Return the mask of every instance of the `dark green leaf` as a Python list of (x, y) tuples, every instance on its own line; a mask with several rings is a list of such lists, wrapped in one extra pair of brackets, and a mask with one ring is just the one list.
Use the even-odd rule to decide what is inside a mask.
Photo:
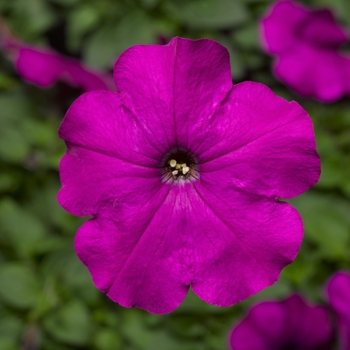
[(44, 320), (43, 325), (47, 332), (58, 341), (76, 346), (82, 346), (87, 344), (91, 335), (91, 322), (89, 312), (85, 305), (79, 301), (69, 301), (47, 316)]
[(17, 308), (24, 309), (35, 306), (40, 293), (39, 281), (33, 271), (26, 267), (17, 263), (9, 263), (0, 267), (0, 300), (9, 305)]
[(185, 25), (191, 28), (206, 29), (212, 28), (217, 29), (230, 28), (244, 23), (249, 17), (248, 13), (244, 5), (238, 1), (226, 0), (166, 0), (164, 6), (164, 10), (169, 14)]

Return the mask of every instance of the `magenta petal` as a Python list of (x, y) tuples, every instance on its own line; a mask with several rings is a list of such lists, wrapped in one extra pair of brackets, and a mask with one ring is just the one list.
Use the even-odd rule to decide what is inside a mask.
[(76, 100), (69, 109), (63, 121), (59, 130), (59, 136), (67, 142), (132, 163), (139, 165), (154, 167), (159, 167), (159, 159), (164, 155), (159, 148), (152, 142), (151, 135), (147, 133), (136, 119), (122, 106), (119, 95), (113, 92), (99, 91), (85, 93)]
[(349, 272), (342, 271), (335, 274), (329, 281), (327, 285), (327, 290), (328, 300), (330, 305), (334, 311), (336, 315), (338, 324), (338, 330), (340, 338), (340, 350), (350, 350), (350, 276)]
[(332, 50), (322, 50), (302, 44), (301, 44), (288, 54), (282, 55), (278, 58), (274, 68), (275, 73), (278, 78), (293, 88), (295, 91), (304, 96), (313, 97), (321, 101), (328, 102), (334, 101), (342, 97), (349, 84), (348, 81), (349, 80), (346, 69), (349, 59), (344, 57)]
[(307, 303), (298, 295), (293, 295), (283, 302), (288, 319), (287, 328), (290, 333), (290, 340), (296, 344), (298, 344), (301, 349), (322, 350), (329, 350), (333, 335), (332, 325), (328, 311), (325, 307), (318, 305), (311, 306)]
[(62, 56), (56, 53), (23, 46), (18, 50), (16, 64), (17, 71), (24, 79), (41, 87), (45, 88), (50, 86), (54, 83), (59, 80), (65, 81), (69, 84), (83, 88), (85, 91), (98, 90), (106, 90), (113, 89), (110, 78), (106, 75), (101, 73), (95, 72), (84, 67), (76, 60)]
[(190, 194), (194, 224), (197, 229), (193, 232), (194, 250), (194, 273), (192, 285), (193, 291), (201, 298), (207, 302), (216, 305), (225, 306), (232, 305), (260, 291), (276, 282), (282, 269), (294, 260), (298, 252), (303, 236), (303, 227), (301, 219), (297, 211), (288, 204), (254, 195), (250, 195), (228, 188), (224, 192), (217, 188), (215, 182), (208, 183), (203, 178), (201, 183), (195, 182)]
[(188, 262), (191, 252), (186, 247), (186, 237), (189, 233), (186, 224), (190, 218), (190, 212), (184, 206), (188, 206), (186, 195), (177, 187), (162, 186), (149, 200), (135, 201), (132, 208), (127, 208), (121, 203), (117, 215), (108, 218), (98, 217), (87, 222), (78, 231), (75, 241), (75, 248), (79, 257), (87, 266), (97, 287), (104, 291), (111, 299), (126, 307), (138, 307), (154, 313), (165, 313), (173, 311), (182, 301), (187, 293), (189, 284), (188, 275)]
[(250, 193), (254, 193), (274, 197), (291, 198), (301, 193), (317, 183), (320, 173), (320, 161), (315, 149), (315, 144), (313, 128), (311, 120), (307, 113), (295, 102), (289, 102), (277, 96), (268, 88), (262, 84), (250, 82), (235, 85), (229, 97), (214, 118), (218, 121), (212, 124), (212, 128), (206, 130), (208, 135), (206, 144), (200, 144), (200, 150), (198, 156), (202, 178), (215, 178), (216, 185), (225, 191), (234, 188)]
[(136, 201), (144, 201), (151, 197), (160, 188), (161, 184), (159, 180), (160, 173), (159, 169), (140, 166), (117, 158), (68, 143), (68, 151), (61, 161), (60, 166), (60, 175), (62, 187), (58, 195), (58, 200), (62, 207), (74, 215), (86, 216), (93, 215), (102, 212), (106, 215), (117, 215), (121, 207), (133, 206)]
[(331, 11), (326, 9), (318, 10), (311, 12), (309, 18), (303, 25), (302, 29), (299, 28), (301, 39), (313, 44), (324, 45), (329, 45), (335, 47), (344, 44), (348, 41), (348, 35), (346, 30), (341, 26), (337, 23)]
[(125, 106), (143, 122), (146, 128), (153, 131), (154, 139), (163, 144), (165, 139), (168, 149), (179, 144), (184, 147), (191, 149), (192, 145), (198, 142), (192, 137), (198, 129), (200, 131), (208, 125), (210, 117), (232, 87), (232, 82), (228, 51), (223, 46), (212, 40), (204, 39), (194, 41), (189, 39), (175, 38), (166, 45), (143, 45), (135, 46), (125, 51), (118, 60), (115, 66), (114, 75), (117, 89)]
[(263, 302), (253, 307), (252, 307), (247, 316), (240, 322), (236, 325), (230, 336), (230, 344), (233, 350), (250, 350), (254, 349), (259, 350), (270, 350), (281, 349), (280, 345), (283, 345), (283, 339), (286, 335), (286, 325), (288, 316), (284, 311), (283, 303), (273, 302)]
[(286, 0), (282, 1), (278, 1), (271, 5), (269, 11), (262, 19), (260, 23), (260, 35), (262, 43), (266, 51), (271, 54), (280, 54), (293, 48), (297, 44), (298, 40), (297, 32), (300, 28), (300, 24), (308, 19), (309, 15), (309, 11), (303, 6), (290, 0)]
[(236, 325), (231, 334), (230, 341), (233, 350), (272, 350), (289, 349), (312, 350), (329, 350), (332, 337), (332, 329), (329, 317), (326, 309), (321, 306), (309, 306), (299, 295), (294, 295), (281, 302), (263, 302), (251, 308), (247, 316), (241, 322)]
[(76, 215), (86, 216), (95, 214), (101, 210), (117, 210), (119, 203), (134, 197), (134, 200), (146, 198), (145, 193), (161, 185), (159, 163), (159, 153), (147, 142), (145, 133), (142, 133), (137, 123), (122, 109), (118, 95), (112, 92), (100, 91), (95, 91), (80, 96), (69, 109), (59, 130), (59, 136), (67, 142), (68, 150), (60, 164), (60, 173), (62, 188), (58, 196), (59, 203), (67, 210)]

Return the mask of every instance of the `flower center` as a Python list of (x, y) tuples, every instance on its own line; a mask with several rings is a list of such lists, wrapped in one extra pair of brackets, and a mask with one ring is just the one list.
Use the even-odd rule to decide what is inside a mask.
[(176, 149), (169, 152), (165, 157), (163, 161), (162, 170), (163, 171), (162, 176), (165, 182), (175, 183), (175, 181), (186, 180), (192, 181), (197, 180), (199, 176), (197, 163), (194, 156), (188, 151), (183, 149)]

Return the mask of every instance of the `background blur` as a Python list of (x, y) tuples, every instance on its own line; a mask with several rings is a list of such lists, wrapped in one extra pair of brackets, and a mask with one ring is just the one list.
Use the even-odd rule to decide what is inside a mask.
[[(323, 286), (328, 277), (337, 270), (350, 268), (350, 97), (336, 103), (324, 104), (297, 96), (276, 80), (271, 73), (272, 58), (263, 53), (258, 41), (257, 22), (271, 1), (256, 0), (0, 0), (0, 15), (14, 34), (25, 43), (50, 47), (61, 53), (81, 59), (87, 66), (109, 72), (119, 54), (129, 46), (141, 43), (164, 43), (175, 35), (191, 38), (210, 37), (224, 44), (230, 50), (233, 82), (251, 80), (265, 83), (281, 96), (298, 101), (310, 114), (314, 122), (318, 149), (322, 162), (322, 176), (317, 186), (305, 194), (291, 201), (302, 215), (305, 226), (305, 239), (296, 261), (284, 270), (278, 283), (246, 301), (232, 307), (222, 308), (207, 305), (190, 292), (184, 303), (172, 314), (162, 316), (150, 314), (139, 309), (125, 309), (112, 302), (95, 288), (87, 270), (77, 258), (73, 249), (73, 238), (76, 230), (87, 218), (76, 218), (67, 213), (57, 204), (56, 194), (60, 186), (57, 169), (59, 161), (65, 151), (64, 142), (57, 137), (57, 130), (68, 106), (82, 91), (60, 82), (44, 90), (23, 81), (17, 74), (12, 63), (4, 53), (0, 52), (0, 329), (0, 350), (63, 350), (67, 349), (130, 350), (154, 349), (165, 350), (228, 350), (227, 335), (232, 326), (246, 311), (251, 304), (262, 299), (282, 299), (296, 290), (314, 302), (323, 303)], [(327, 6), (334, 12), (340, 22), (350, 30), (350, 2), (346, 0), (300, 1), (314, 7)]]

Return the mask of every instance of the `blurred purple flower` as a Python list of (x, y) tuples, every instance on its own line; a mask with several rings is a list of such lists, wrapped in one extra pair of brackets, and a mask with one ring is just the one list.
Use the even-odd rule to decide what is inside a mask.
[(337, 23), (332, 13), (328, 9), (311, 10), (291, 0), (282, 0), (271, 5), (267, 13), (260, 22), (260, 35), (263, 46), (267, 53), (275, 56), (274, 73), (280, 80), (289, 86), (302, 96), (315, 98), (324, 102), (334, 101), (350, 93), (350, 57), (340, 52), (339, 47), (348, 41), (348, 35), (345, 29)]
[(10, 55), (18, 73), (23, 79), (42, 88), (46, 88), (51, 86), (58, 81), (63, 81), (73, 86), (80, 87), (85, 91), (100, 90), (115, 90), (114, 86), (113, 77), (109, 74), (92, 70), (83, 66), (78, 60), (61, 55), (51, 50), (39, 48), (32, 46), (26, 45), (21, 42), (11, 34), (5, 24), (1, 20), (0, 25), (0, 35), (1, 39), (0, 44), (1, 49)]
[(337, 317), (338, 330), (339, 334), (340, 350), (350, 350), (350, 273), (343, 271), (335, 274), (329, 281), (327, 285), (326, 290), (328, 296), (328, 300), (330, 305), (334, 311)]
[(115, 65), (114, 76), (118, 93), (99, 91), (84, 94), (75, 101), (68, 111), (59, 131), (60, 137), (65, 140), (68, 149), (60, 165), (62, 188), (58, 196), (59, 203), (73, 215), (94, 216), (78, 230), (75, 240), (75, 248), (78, 255), (91, 272), (94, 283), (113, 300), (127, 307), (139, 307), (155, 313), (166, 313), (175, 309), (183, 300), (190, 285), (200, 298), (213, 305), (228, 306), (244, 299), (272, 284), (278, 279), (281, 269), (294, 260), (303, 236), (302, 220), (296, 210), (278, 198), (291, 198), (305, 191), (318, 181), (320, 169), (311, 120), (305, 111), (295, 102), (289, 102), (277, 96), (263, 84), (248, 82), (232, 85), (228, 51), (223, 46), (209, 39), (194, 41), (175, 37), (166, 45), (143, 45), (131, 47), (122, 54)]
[(252, 307), (246, 317), (235, 326), (230, 337), (230, 343), (233, 350), (330, 350), (333, 337), (333, 333), (330, 320), (326, 308), (319, 306), (310, 306), (298, 295), (293, 295), (283, 301), (279, 302), (268, 301), (262, 302)]
[(15, 64), (19, 75), (24, 79), (31, 83), (43, 88), (49, 87), (58, 81), (63, 81), (73, 86), (79, 87), (86, 91), (99, 90), (112, 90), (114, 85), (112, 77), (104, 73), (91, 70), (85, 67), (77, 60), (63, 56), (52, 51), (27, 46), (23, 46), (18, 49), (15, 60)]

